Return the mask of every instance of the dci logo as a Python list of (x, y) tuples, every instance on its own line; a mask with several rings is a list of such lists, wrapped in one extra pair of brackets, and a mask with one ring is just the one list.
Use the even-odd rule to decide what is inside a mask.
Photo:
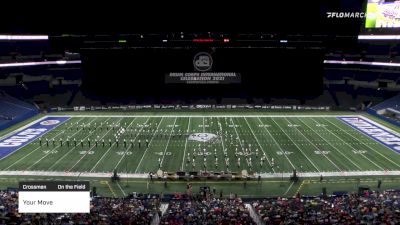
[(47, 120), (40, 122), (41, 125), (45, 125), (46, 126), (58, 124), (60, 121), (58, 120)]
[(190, 135), (188, 139), (189, 140), (203, 142), (210, 142), (218, 138), (219, 137), (215, 134), (209, 133), (194, 133)]
[(211, 70), (213, 62), (212, 56), (209, 53), (205, 52), (199, 52), (194, 56), (193, 63), (195, 70), (198, 71), (203, 72)]

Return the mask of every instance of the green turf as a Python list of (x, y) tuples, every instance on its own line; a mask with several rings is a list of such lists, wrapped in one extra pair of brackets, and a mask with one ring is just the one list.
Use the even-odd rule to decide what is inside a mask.
[[(202, 117), (193, 117), (155, 116), (150, 117), (73, 117), (66, 123), (45, 135), (42, 139), (42, 147), (37, 140), (1, 161), (0, 170), (17, 171), (103, 172), (110, 173), (115, 170), (125, 173), (146, 173), (157, 170), (161, 160), (161, 169), (165, 171), (198, 171), (204, 169), (204, 159), (202, 155), (205, 148), (207, 170), (239, 172), (245, 170), (263, 173), (290, 173), (295, 168), (299, 173), (310, 172), (327, 172), (400, 170), (400, 157), (394, 152), (377, 142), (362, 134), (333, 117), (256, 117), (213, 117), (209, 115)], [(215, 142), (211, 143), (188, 141), (187, 136), (192, 133), (206, 133), (221, 134)], [(120, 128), (128, 130), (119, 137), (119, 146), (115, 142), (115, 136)], [(105, 147), (99, 142), (97, 148), (94, 143), (94, 139), (105, 139)], [(224, 148), (230, 163), (229, 169), (225, 163)], [(107, 123), (117, 125), (114, 129), (105, 129)], [(246, 161), (246, 152), (252, 161), (252, 168)], [(240, 159), (240, 166), (237, 165), (236, 148)], [(66, 140), (70, 136), (70, 146), (66, 146)], [(194, 152), (196, 151), (195, 163), (192, 165)], [(266, 160), (260, 165), (264, 152)], [(215, 157), (218, 157), (218, 167), (215, 166)], [(77, 141), (77, 147), (72, 142), (75, 137)], [(50, 139), (48, 147), (45, 143), (45, 139)], [(149, 140), (149, 147), (146, 147), (145, 139)], [(125, 148), (123, 143), (124, 139), (128, 140)], [(91, 146), (88, 145), (88, 137), (91, 141)], [(108, 139), (113, 140), (110, 147)], [(50, 141), (55, 138), (55, 145)], [(58, 142), (63, 139), (63, 146)], [(100, 123), (104, 124), (100, 131)], [(79, 143), (83, 139), (83, 147)], [(186, 158), (190, 154), (188, 164)], [(141, 147), (137, 146), (140, 139)], [(133, 146), (129, 143), (133, 139)]]

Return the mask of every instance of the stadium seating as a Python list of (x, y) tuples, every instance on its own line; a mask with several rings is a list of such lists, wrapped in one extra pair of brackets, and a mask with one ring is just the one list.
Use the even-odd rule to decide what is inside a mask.
[(400, 126), (400, 112), (399, 114), (400, 108), (400, 95), (397, 95), (384, 101), (372, 107), (367, 109), (367, 112), (372, 115), (376, 116), (383, 120), (384, 120), (389, 123), (391, 123), (397, 126)]
[(18, 214), (18, 192), (9, 190), (11, 191), (0, 191), (0, 224), (96, 224), (100, 225), (113, 224), (133, 224), (150, 225), (154, 217), (158, 216), (160, 206), (160, 202), (158, 198), (135, 198), (131, 197), (125, 198), (102, 198), (94, 197), (91, 201), (91, 214)]
[(22, 121), (31, 117), (39, 113), (38, 109), (34, 106), (22, 101), (5, 94), (0, 93), (0, 130), (4, 129), (12, 125)]
[(220, 224), (255, 224), (243, 202), (239, 197), (235, 199), (218, 199), (193, 201), (191, 200), (173, 201), (169, 202), (169, 206), (166, 212), (163, 216), (160, 224), (174, 224), (178, 225), (189, 224), (203, 224), (207, 225)]
[[(208, 225), (215, 224), (241, 224), (245, 225), (258, 224), (400, 224), (400, 205), (398, 199), (400, 190), (368, 191), (358, 193), (334, 195), (325, 197), (305, 197), (298, 196), (291, 198), (285, 198), (247, 199), (246, 202), (239, 198), (233, 198), (189, 199), (166, 202), (168, 206), (166, 210), (161, 210), (162, 200), (156, 196), (151, 197), (147, 196), (136, 197), (132, 196), (124, 198), (110, 198), (94, 197), (91, 201), (91, 214), (18, 214), (18, 192), (11, 190), (0, 191), (0, 224), (167, 224), (171, 225), (190, 224), (204, 224)], [(255, 212), (254, 216), (250, 216), (251, 212)], [(162, 220), (156, 220), (160, 215)]]
[(383, 109), (392, 108), (398, 110), (400, 110), (400, 95), (398, 95), (391, 98), (389, 99), (372, 107), (373, 110), (378, 111)]
[(399, 205), (397, 199), (399, 191), (393, 190), (389, 190), (381, 193), (377, 192), (366, 192), (361, 195), (352, 194), (341, 196), (335, 196), (328, 198), (298, 198), (288, 199), (282, 198), (270, 199), (266, 199), (253, 202), (253, 206), (258, 213), (262, 221), (266, 224), (399, 224), (400, 220)]

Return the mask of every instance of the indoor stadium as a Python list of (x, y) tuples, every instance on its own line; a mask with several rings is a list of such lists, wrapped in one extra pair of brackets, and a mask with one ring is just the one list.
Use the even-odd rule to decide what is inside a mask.
[(56, 9), (46, 8), (46, 12), (22, 10), (4, 18), (0, 27), (0, 224), (88, 224), (215, 225), (320, 224), (400, 224), (400, 55), (400, 1), (390, 0), (322, 0), (311, 3), (239, 3), (215, 5), (206, 2), (124, 6), (96, 9), (79, 5)]

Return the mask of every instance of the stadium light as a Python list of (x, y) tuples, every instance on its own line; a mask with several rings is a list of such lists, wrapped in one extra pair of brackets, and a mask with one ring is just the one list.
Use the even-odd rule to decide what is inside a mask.
[(21, 67), (30, 66), (49, 65), (55, 65), (74, 64), (80, 64), (81, 62), (81, 60), (73, 60), (69, 61), (63, 60), (59, 60), (55, 61), (51, 61), (37, 62), (32, 62), (14, 63), (4, 63), (0, 64), (0, 68), (13, 67)]
[(400, 35), (359, 35), (358, 38), (358, 40), (400, 40)]
[(360, 65), (377, 66), (381, 66), (396, 67), (400, 67), (400, 63), (382, 62), (374, 62), (356, 61), (350, 61), (332, 60), (324, 60), (324, 64), (333, 64), (350, 65)]
[(0, 35), (0, 40), (48, 40), (48, 35)]

